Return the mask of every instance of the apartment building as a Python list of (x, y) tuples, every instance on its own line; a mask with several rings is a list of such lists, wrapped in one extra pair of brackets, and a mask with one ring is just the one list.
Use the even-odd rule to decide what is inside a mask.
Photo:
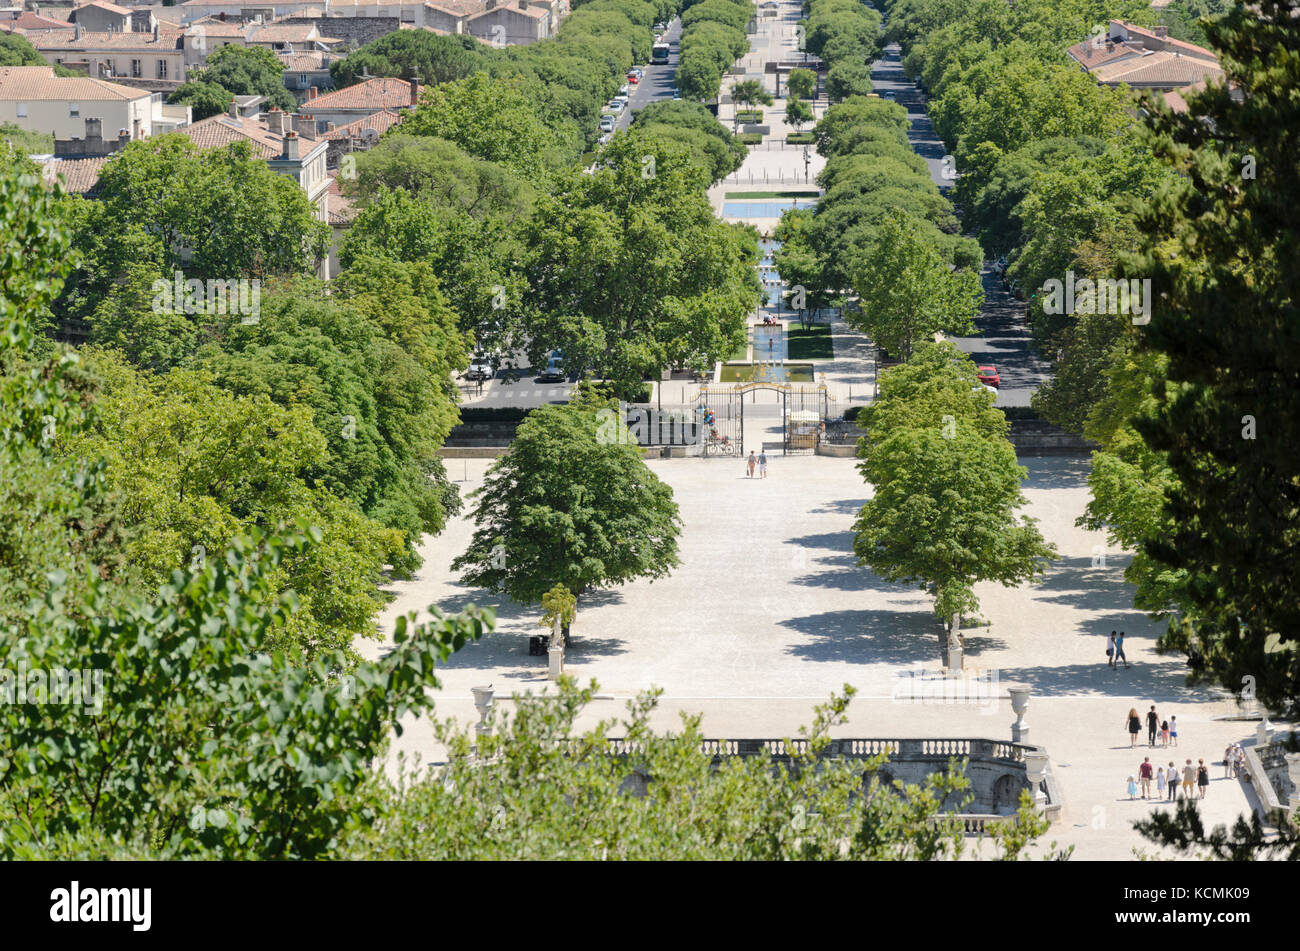
[(163, 103), (162, 96), (145, 90), (89, 77), (57, 77), (51, 66), (27, 66), (23, 67), (0, 67), (0, 123), (10, 122), (22, 128), (51, 134), (57, 139), (69, 140), (82, 135), (89, 119), (96, 119), (111, 138), (123, 132), (133, 140), (178, 129), (190, 123), (190, 107)]

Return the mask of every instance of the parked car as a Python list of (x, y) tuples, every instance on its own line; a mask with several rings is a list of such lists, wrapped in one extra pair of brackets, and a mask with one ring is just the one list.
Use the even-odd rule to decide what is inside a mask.
[(599, 123), (599, 128), (602, 132), (611, 133), (615, 130), (616, 124), (616, 117), (610, 114), (606, 114), (601, 116)]
[(546, 367), (539, 375), (538, 379), (542, 382), (563, 382), (566, 376), (562, 368), (562, 358), (553, 356), (548, 359)]
[(614, 97), (613, 101), (618, 102), (625, 108), (630, 105), (630, 96), (621, 94)]
[(604, 133), (598, 138), (597, 143), (602, 146), (607, 144), (611, 141), (612, 137), (612, 133)]
[(681, 100), (681, 95), (680, 90), (674, 88), (672, 91), (672, 100)]
[(626, 83), (620, 87), (618, 91), (618, 95), (622, 97), (626, 97), (630, 96), (631, 88), (630, 84)]
[(630, 71), (625, 77), (628, 84), (633, 85), (639, 85), (640, 76)]
[(624, 103), (618, 99), (613, 99), (606, 106), (607, 111), (615, 115), (616, 116), (622, 113), (625, 107)]
[(977, 369), (977, 378), (981, 384), (995, 388), (1000, 387), (1000, 376), (995, 366), (979, 366)]
[(474, 355), (469, 366), (464, 375), (466, 379), (474, 381), (485, 381), (492, 378), (494, 373), (491, 363), (485, 355), (479, 353)]

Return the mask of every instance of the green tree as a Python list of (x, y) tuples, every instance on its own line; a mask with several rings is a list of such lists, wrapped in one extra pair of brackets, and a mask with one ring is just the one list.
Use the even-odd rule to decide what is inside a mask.
[(331, 238), (330, 227), (317, 219), (315, 209), (296, 180), (275, 173), (242, 142), (216, 149), (200, 150), (181, 133), (173, 133), (131, 143), (102, 169), (99, 199), (105, 210), (99, 222), (111, 236), (132, 233), (132, 225), (141, 222), (148, 233), (158, 238), (164, 253), (164, 275), (183, 270), (191, 278), (225, 280), (312, 271), (327, 252)]
[(330, 64), (330, 75), (336, 86), (343, 88), (361, 81), (363, 72), (368, 76), (410, 78), (418, 75), (423, 83), (431, 86), (464, 79), (487, 66), (480, 41), (468, 35), (443, 36), (420, 30), (400, 30), (380, 37)]
[(855, 281), (855, 287), (859, 295), (859, 309), (848, 316), (851, 324), (869, 334), (874, 342), (906, 358), (912, 352), (915, 342), (939, 332), (958, 335), (973, 332), (973, 321), (983, 302), (983, 290), (978, 274), (970, 270), (951, 270), (915, 220), (901, 214), (893, 214), (886, 220)]
[(579, 605), (588, 592), (640, 578), (664, 578), (678, 563), (677, 546), (680, 524), (671, 489), (648, 470), (637, 447), (618, 434), (627, 430), (612, 402), (582, 398), (563, 406), (544, 406), (532, 411), (518, 429), (510, 453), (492, 465), (481, 488), (473, 492), (476, 529), (469, 548), (452, 563), (465, 582), (505, 594), (520, 604), (536, 604), (555, 584), (564, 584)]
[(167, 99), (168, 103), (190, 105), (192, 120), (196, 122), (225, 112), (235, 94), (217, 82), (209, 80), (189, 80), (176, 89)]
[(797, 68), (791, 70), (787, 76), (787, 90), (789, 98), (796, 99), (812, 99), (815, 94), (818, 82), (816, 73), (810, 69)]
[[(744, 80), (733, 84), (730, 90), (731, 99), (738, 105), (744, 105), (751, 108), (756, 104), (771, 105), (774, 100), (764, 87), (763, 83), (757, 80)], [(735, 119), (738, 124), (740, 109), (735, 109)]]
[(935, 598), (935, 616), (948, 623), (979, 608), (972, 586), (979, 581), (996, 581), (1008, 587), (1040, 577), (1046, 560), (1056, 556), (1055, 548), (1043, 541), (1034, 520), (1015, 511), (1026, 502), (1019, 486), (1027, 471), (1017, 464), (1015, 450), (1003, 436), (992, 431), (1007, 424), (993, 421), (991, 399), (976, 384), (973, 364), (948, 344), (933, 347), (918, 366), (897, 368), (882, 375), (880, 397), (869, 418), (868, 431), (859, 448), (861, 473), (874, 490), (855, 521), (854, 551), (860, 563), (890, 581), (916, 583)]
[(743, 338), (745, 317), (756, 307), (761, 294), (754, 270), (758, 248), (754, 230), (726, 224), (714, 217), (704, 191), (709, 175), (697, 166), (686, 150), (636, 131), (615, 138), (603, 154), (604, 167), (593, 174), (571, 173), (543, 200), (523, 239), (527, 247), (529, 356), (536, 362), (551, 346), (564, 349), (564, 367), (571, 372), (591, 371), (614, 385), (621, 398), (633, 398), (646, 376), (657, 377), (664, 366), (707, 366), (731, 352)]
[(802, 126), (814, 120), (814, 115), (811, 108), (806, 103), (799, 99), (789, 99), (786, 104), (785, 121), (799, 131)]
[[(1187, 592), (1194, 610), (1193, 623), (1176, 627), (1160, 643), (1189, 653), (1194, 671), (1235, 691), (1248, 676), (1263, 703), (1294, 704), (1300, 694), (1300, 577), (1294, 569), (1294, 548), (1300, 541), (1300, 455), (1300, 390), (1294, 384), (1300, 349), (1294, 334), (1300, 239), (1291, 222), (1300, 191), (1286, 130), (1297, 127), (1297, 107), (1290, 93), (1300, 79), (1300, 35), (1293, 25), (1294, 3), (1266, 0), (1253, 9), (1238, 7), (1205, 27), (1228, 80), (1193, 98), (1185, 115), (1173, 114), (1150, 100), (1153, 154), (1180, 174), (1177, 184), (1155, 196), (1137, 219), (1144, 240), (1133, 269), (1150, 276), (1157, 300), (1150, 322), (1140, 333), (1141, 346), (1163, 356), (1170, 387), (1157, 389), (1158, 406), (1136, 424), (1152, 449), (1165, 453), (1175, 478), (1165, 507), (1173, 523), (1168, 535), (1147, 538), (1145, 549), (1167, 567), (1188, 572)], [(1228, 92), (1238, 88), (1249, 106), (1243, 108)]]
[(542, 121), (518, 80), (492, 78), (480, 72), (468, 78), (428, 89), (421, 103), (402, 125), (404, 135), (438, 137), (455, 143), (471, 155), (503, 164), (535, 179), (562, 163), (562, 142)]
[(221, 108), (223, 112), (232, 96), (256, 95), (265, 96), (268, 107), (291, 112), (297, 108), (296, 99), (283, 83), (284, 65), (272, 50), (262, 47), (236, 45), (232, 43), (221, 46), (208, 55), (204, 67), (192, 73), (189, 81), (178, 89), (168, 101), (207, 104), (216, 92), (205, 88), (213, 85), (227, 92)]

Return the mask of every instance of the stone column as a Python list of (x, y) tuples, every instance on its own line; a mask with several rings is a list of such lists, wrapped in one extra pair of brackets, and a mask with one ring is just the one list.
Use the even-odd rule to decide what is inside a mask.
[(1027, 685), (1009, 686), (1008, 691), (1010, 695), (1012, 707), (1018, 717), (1011, 727), (1012, 741), (1018, 743), (1028, 743), (1029, 729), (1024, 717), (1031, 691)]

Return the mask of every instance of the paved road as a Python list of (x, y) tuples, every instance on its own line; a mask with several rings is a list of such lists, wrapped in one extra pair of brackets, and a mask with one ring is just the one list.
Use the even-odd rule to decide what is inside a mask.
[[(1050, 375), (1050, 367), (1032, 352), (1030, 332), (1024, 316), (1024, 304), (1002, 289), (1000, 280), (986, 267), (981, 275), (987, 301), (976, 321), (977, 333), (971, 337), (954, 338), (954, 343), (979, 364), (992, 364), (998, 369), (1002, 382), (997, 401), (997, 406), (1028, 406), (1032, 394)], [(936, 134), (926, 111), (927, 97), (903, 76), (900, 47), (891, 44), (872, 68), (873, 87), (882, 97), (892, 93), (895, 101), (906, 107), (912, 126), (908, 134), (914, 150), (926, 160), (933, 181), (944, 191), (954, 182), (944, 177), (946, 148)]]
[[(536, 378), (541, 369), (527, 366), (527, 356), (520, 352), (513, 355), (514, 364), (519, 368), (519, 378), (511, 381), (505, 369), (499, 370), (493, 379), (485, 382), (480, 393), (478, 383), (458, 379), (462, 405), (478, 407), (533, 407), (554, 403), (566, 402), (575, 376), (563, 382), (544, 383)], [(671, 47), (669, 63), (665, 65), (645, 65), (642, 81), (631, 88), (629, 107), (618, 117), (616, 129), (625, 129), (630, 123), (634, 113), (654, 101), (671, 98), (675, 82), (682, 22), (678, 18), (669, 24), (665, 36)]]

